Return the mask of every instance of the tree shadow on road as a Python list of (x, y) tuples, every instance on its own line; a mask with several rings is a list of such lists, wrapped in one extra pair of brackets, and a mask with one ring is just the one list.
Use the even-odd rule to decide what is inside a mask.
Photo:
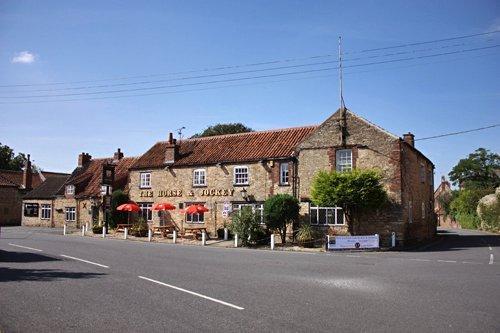
[(28, 269), (6, 268), (0, 267), (0, 282), (23, 281), (40, 281), (44, 282), (65, 279), (82, 279), (95, 278), (107, 274), (101, 273), (95, 273), (73, 272), (64, 271), (60, 270), (44, 269)]
[(488, 250), (489, 247), (500, 247), (500, 235), (488, 234), (468, 233), (468, 231), (439, 230), (436, 241), (431, 243), (411, 250), (411, 252), (431, 252), (454, 251), (458, 251), (473, 248), (485, 248)]
[(56, 261), (60, 261), (60, 259), (55, 258), (40, 254), (27, 252), (15, 252), (0, 250), (0, 262), (9, 263), (24, 263), (33, 262)]

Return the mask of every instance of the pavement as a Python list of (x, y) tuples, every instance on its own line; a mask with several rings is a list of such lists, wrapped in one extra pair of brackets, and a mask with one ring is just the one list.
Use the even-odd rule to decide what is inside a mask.
[(37, 228), (3, 228), (0, 237), (0, 332), (131, 332), (198, 331), (245, 332), (249, 331), (278, 332), (342, 331), (347, 332), (500, 332), (500, 236), (477, 231), (442, 230), (441, 241), (427, 247), (403, 252), (316, 253), (194, 246), (174, 244), (138, 242), (62, 235), (60, 230)]

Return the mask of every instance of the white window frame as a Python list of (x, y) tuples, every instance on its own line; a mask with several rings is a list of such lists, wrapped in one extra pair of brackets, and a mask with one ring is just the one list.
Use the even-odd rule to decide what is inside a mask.
[(197, 169), (193, 170), (193, 186), (206, 186), (207, 184), (206, 169)]
[[(320, 226), (342, 226), (346, 225), (346, 221), (345, 216), (341, 207), (328, 207), (314, 206), (310, 206), (309, 210), (310, 222), (311, 225)], [(324, 215), (325, 217), (325, 223), (320, 223), (320, 211), (325, 211)], [(313, 215), (312, 211), (315, 211), (316, 218), (316, 222), (313, 221)], [(333, 217), (333, 223), (330, 223), (331, 221), (329, 217)], [(341, 216), (342, 223), (339, 222)]]
[(76, 220), (76, 207), (65, 207), (65, 221), (68, 222), (75, 222)]
[[(352, 149), (340, 149), (335, 151), (336, 170), (339, 172), (351, 171), (353, 168), (353, 166)], [(346, 153), (349, 153), (349, 156), (346, 155)]]
[(142, 188), (151, 188), (151, 172), (141, 172), (140, 175), (140, 182), (139, 187)]
[(282, 162), (284, 163), (280, 163), (280, 184), (283, 185), (289, 185), (289, 167), (290, 167), (288, 162)]
[(153, 219), (153, 211), (152, 209), (153, 203), (149, 202), (141, 202), (143, 203), (138, 203), (138, 205), (140, 208), (140, 217), (145, 217), (145, 221), (147, 222), (151, 222)]
[[(236, 185), (248, 185), (250, 176), (249, 174), (249, 170), (248, 166), (242, 166), (244, 165), (240, 166), (234, 166), (233, 173), (233, 184)], [(238, 182), (238, 178), (237, 175), (238, 175), (242, 176), (246, 174), (246, 182), (242, 182), (240, 179)], [(246, 172), (241, 172), (244, 170), (246, 170)]]
[(262, 203), (236, 203), (232, 205), (232, 212), (239, 214), (239, 213), (243, 207), (251, 207), (253, 213), (259, 212), (260, 216), (260, 224), (264, 224), (264, 204)]
[(51, 217), (51, 204), (41, 204), (41, 219), (45, 220), (49, 220)]
[(74, 195), (75, 193), (75, 186), (73, 185), (66, 185), (65, 189), (65, 193), (68, 195)]

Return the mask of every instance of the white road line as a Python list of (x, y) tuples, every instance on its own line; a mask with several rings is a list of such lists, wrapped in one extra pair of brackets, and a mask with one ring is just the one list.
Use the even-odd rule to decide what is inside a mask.
[(463, 261), (461, 262), (464, 264), (479, 264), (479, 265), (484, 263), (477, 262)]
[(109, 268), (109, 266), (104, 265), (97, 263), (82, 259), (66, 255), (62, 254), (61, 255), (61, 256), (67, 258), (83, 262), (87, 263), (101, 267), (105, 268)]
[(359, 258), (362, 256), (358, 255), (346, 255), (346, 257), (352, 257)]
[(215, 302), (224, 305), (240, 310), (244, 310), (244, 308), (230, 303), (207, 296), (191, 291), (178, 287), (168, 284), (152, 279), (142, 276), (137, 276), (141, 279), (149, 281), (164, 286), (180, 291), (196, 296)]
[(490, 258), (489, 263), (491, 266), (494, 262), (494, 258), (493, 254), (490, 254)]
[(35, 251), (39, 252), (43, 252), (42, 250), (38, 249), (25, 246), (23, 246), (11, 243), (9, 243), (7, 244), (12, 246), (21, 248)]
[(489, 245), (489, 250), (492, 251), (492, 247), (490, 246)]
[(416, 261), (429, 262), (432, 260), (426, 259), (412, 258), (408, 260)]
[(437, 260), (437, 262), (442, 262), (451, 263), (455, 263), (458, 261), (454, 260)]

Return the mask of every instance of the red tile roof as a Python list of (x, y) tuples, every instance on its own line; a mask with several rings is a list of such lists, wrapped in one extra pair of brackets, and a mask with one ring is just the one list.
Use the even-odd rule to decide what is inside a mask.
[[(206, 165), (220, 163), (234, 163), (256, 161), (266, 159), (277, 159), (290, 157), (294, 150), (296, 145), (308, 137), (318, 126), (308, 126), (302, 127), (223, 135), (182, 140), (179, 144), (179, 155), (173, 165), (180, 166)], [(132, 169), (157, 168), (165, 166), (165, 154), (168, 144), (165, 140), (157, 143), (138, 159), (136, 163), (132, 166)]]
[[(0, 186), (13, 186), (22, 187), (23, 183), (23, 171), (5, 170), (0, 170)], [(42, 178), (38, 172), (32, 172), (32, 188), (36, 188), (43, 182)], [(55, 176), (68, 175), (63, 173), (51, 172), (42, 171), (43, 177), (48, 178)]]
[[(65, 184), (66, 185), (70, 184), (75, 185), (75, 197), (91, 197), (100, 195), (101, 186), (102, 168), (103, 165), (109, 163), (113, 163), (113, 158), (100, 158), (98, 159), (92, 159), (89, 163), (82, 167), (77, 167)], [(115, 169), (115, 183), (113, 187), (115, 189), (124, 189), (128, 182), (129, 169), (133, 163), (135, 163), (137, 159), (136, 157), (124, 157), (117, 162)], [(64, 186), (59, 193), (64, 195)]]

